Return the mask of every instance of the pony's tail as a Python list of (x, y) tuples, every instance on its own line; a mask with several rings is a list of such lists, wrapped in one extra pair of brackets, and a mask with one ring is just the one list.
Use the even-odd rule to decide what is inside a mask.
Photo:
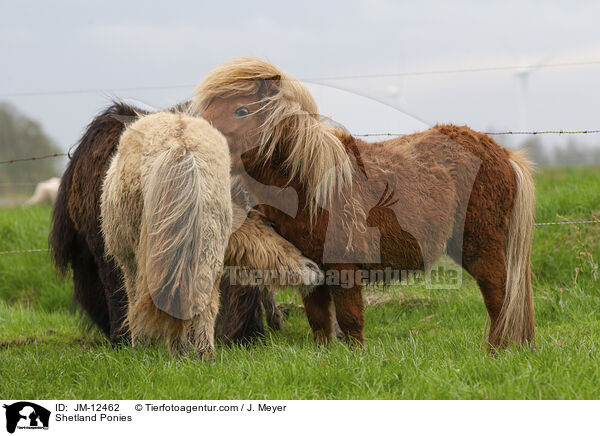
[(76, 253), (77, 241), (77, 231), (68, 211), (69, 195), (73, 170), (73, 162), (72, 160), (61, 180), (56, 201), (53, 208), (52, 217), (52, 225), (48, 241), (53, 262), (60, 275), (64, 277)]
[(534, 314), (532, 294), (530, 256), (533, 237), (535, 212), (535, 190), (532, 175), (532, 165), (522, 153), (511, 152), (510, 163), (514, 170), (516, 183), (516, 191), (511, 214), (505, 249), (506, 272), (507, 274), (504, 300), (497, 328), (497, 337), (509, 343), (522, 344), (533, 341), (534, 335)]
[(200, 167), (194, 156), (194, 151), (183, 145), (175, 145), (152, 157), (153, 161), (145, 183), (144, 208), (141, 237), (146, 239), (145, 256), (141, 256), (144, 265), (138, 265), (138, 271), (142, 269), (146, 271), (148, 289), (154, 303), (159, 309), (177, 319), (188, 320), (210, 308), (212, 291), (216, 278), (215, 273), (221, 270), (222, 258), (205, 235), (211, 231), (210, 227), (219, 225), (202, 200), (204, 190)]

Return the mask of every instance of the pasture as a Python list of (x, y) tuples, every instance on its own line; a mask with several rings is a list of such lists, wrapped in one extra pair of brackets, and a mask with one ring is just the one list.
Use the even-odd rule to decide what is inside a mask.
[[(165, 345), (116, 349), (80, 315), (73, 311), (71, 280), (61, 281), (55, 274), (47, 252), (0, 255), (0, 397), (42, 399), (243, 399), (600, 399), (600, 224), (536, 226), (532, 258), (537, 340), (533, 349), (511, 349), (493, 358), (486, 352), (484, 332), (487, 314), (476, 284), (465, 272), (461, 290), (429, 290), (420, 285), (369, 289), (364, 295), (366, 302), (366, 346), (355, 350), (338, 341), (327, 347), (315, 347), (298, 295), (285, 291), (277, 297), (288, 310), (283, 331), (269, 333), (264, 342), (248, 347), (217, 347), (213, 360), (205, 362), (186, 358), (172, 360)], [(537, 222), (600, 220), (600, 168), (548, 169), (537, 174)], [(50, 207), (36, 206), (28, 209), (0, 208), (0, 251), (47, 247)]]

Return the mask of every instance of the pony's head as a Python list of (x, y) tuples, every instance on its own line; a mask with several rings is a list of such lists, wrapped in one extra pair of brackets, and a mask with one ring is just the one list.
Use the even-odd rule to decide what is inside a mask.
[[(266, 163), (275, 156), (284, 164), (281, 169), (290, 180), (295, 179), (303, 184), (308, 198), (321, 206), (329, 202), (332, 196), (352, 183), (352, 169), (348, 155), (334, 127), (323, 122), (313, 97), (302, 83), (268, 62), (254, 58), (239, 58), (224, 64), (211, 71), (196, 88), (190, 110), (210, 121), (227, 139), (231, 151), (234, 174), (243, 171), (244, 166)], [(256, 149), (257, 153), (252, 154), (254, 162), (242, 162), (242, 157), (249, 149)]]

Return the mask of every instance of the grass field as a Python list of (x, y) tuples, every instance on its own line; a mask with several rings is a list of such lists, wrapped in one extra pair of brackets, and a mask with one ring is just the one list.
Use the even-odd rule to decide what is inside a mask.
[[(387, 290), (371, 289), (366, 294), (366, 347), (352, 350), (339, 341), (328, 347), (315, 347), (306, 319), (300, 310), (291, 310), (282, 332), (269, 333), (264, 343), (244, 348), (218, 346), (213, 360), (205, 362), (187, 358), (172, 360), (164, 346), (115, 349), (72, 310), (72, 284), (57, 279), (46, 253), (0, 255), (0, 398), (60, 399), (243, 399), (517, 399), (600, 398), (600, 224), (536, 227), (533, 257), (534, 289), (537, 336), (535, 349), (507, 350), (494, 359), (486, 352), (484, 336), (486, 313), (479, 291), (467, 273), (461, 290), (428, 290), (421, 286), (393, 286)], [(538, 205), (537, 222), (600, 219), (600, 168), (545, 171), (537, 175)], [(27, 209), (0, 209), (0, 251), (47, 247), (50, 208), (38, 207)], [(277, 299), (299, 304), (298, 296), (286, 291)]]

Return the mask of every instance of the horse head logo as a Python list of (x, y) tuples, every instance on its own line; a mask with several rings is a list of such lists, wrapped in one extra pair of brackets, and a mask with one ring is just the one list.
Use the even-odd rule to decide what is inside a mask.
[(49, 421), (51, 412), (43, 407), (31, 402), (17, 402), (10, 405), (2, 405), (6, 410), (6, 428), (9, 433), (14, 433), (17, 427), (22, 428), (34, 429), (39, 428), (47, 429), (49, 425)]

